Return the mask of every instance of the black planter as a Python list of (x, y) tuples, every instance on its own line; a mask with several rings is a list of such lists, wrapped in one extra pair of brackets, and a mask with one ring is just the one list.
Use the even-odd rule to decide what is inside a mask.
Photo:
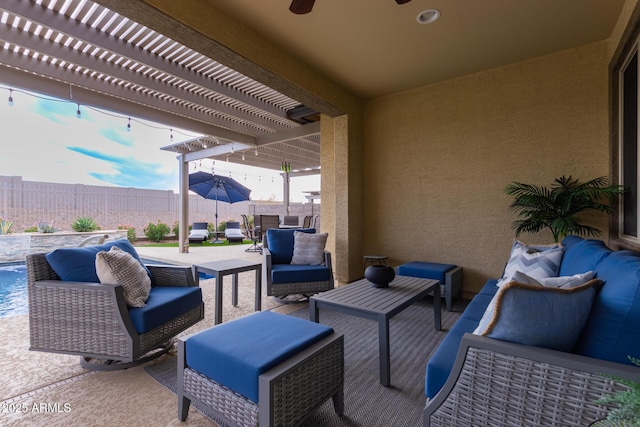
[(388, 266), (384, 265), (370, 265), (365, 271), (365, 278), (372, 283), (374, 287), (379, 288), (384, 288), (388, 287), (389, 283), (395, 278), (395, 273), (394, 269)]

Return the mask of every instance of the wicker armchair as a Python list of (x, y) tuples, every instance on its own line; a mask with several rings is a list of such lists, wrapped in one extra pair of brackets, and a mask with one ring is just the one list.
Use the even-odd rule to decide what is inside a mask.
[[(291, 247), (287, 249), (286, 245), (279, 244), (278, 250), (275, 257), (271, 254), (273, 249), (269, 249), (269, 240), (270, 232), (266, 233), (263, 242), (263, 255), (262, 282), (267, 288), (267, 295), (283, 298), (290, 295), (303, 295), (304, 297), (335, 288), (332, 267), (331, 255), (328, 251), (324, 251), (324, 265), (291, 265), (291, 254), (293, 250), (293, 237), (294, 230), (276, 229), (274, 235), (290, 235)], [(316, 231), (311, 229), (300, 229), (299, 231)]]
[(609, 407), (593, 403), (598, 399), (627, 388), (610, 378), (615, 377), (638, 381), (640, 368), (553, 350), (512, 343), (466, 333), (461, 341), (454, 367), (446, 383), (437, 395), (428, 402), (423, 413), (424, 427), (453, 427), (486, 426), (534, 427), (547, 426), (584, 427), (606, 416)]
[[(145, 333), (138, 333), (131, 320), (122, 287), (108, 284), (62, 281), (49, 264), (44, 253), (27, 255), (30, 344), (30, 350), (80, 355), (82, 365), (88, 369), (99, 370), (123, 369), (152, 359), (169, 350), (172, 345), (171, 340), (175, 336), (204, 318), (204, 303), (179, 314), (169, 321)], [(170, 286), (191, 287), (196, 286), (190, 266), (146, 265), (151, 273), (152, 286)]]

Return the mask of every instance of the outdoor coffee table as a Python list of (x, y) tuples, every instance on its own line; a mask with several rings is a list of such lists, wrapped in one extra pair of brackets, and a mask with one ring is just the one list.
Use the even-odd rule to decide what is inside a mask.
[(215, 276), (215, 313), (214, 324), (218, 324), (222, 322), (222, 312), (223, 276), (228, 275), (233, 275), (232, 280), (232, 305), (238, 306), (238, 273), (255, 270), (256, 274), (255, 285), (255, 311), (261, 311), (261, 285), (262, 263), (250, 260), (242, 259), (230, 259), (194, 265), (195, 274), (196, 280), (199, 280), (199, 272)]
[(433, 292), (434, 328), (441, 331), (441, 310), (439, 281), (405, 276), (396, 276), (387, 288), (374, 288), (369, 280), (363, 279), (352, 283), (311, 297), (309, 301), (310, 321), (319, 322), (319, 309), (326, 309), (372, 320), (378, 321), (379, 337), (379, 349), (380, 383), (386, 387), (390, 385), (390, 361), (389, 320), (412, 304)]

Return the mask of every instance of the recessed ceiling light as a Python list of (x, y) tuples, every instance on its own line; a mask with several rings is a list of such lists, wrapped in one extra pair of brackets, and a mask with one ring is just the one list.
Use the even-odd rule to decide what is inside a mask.
[(434, 22), (438, 19), (440, 15), (440, 11), (436, 9), (428, 9), (421, 12), (417, 15), (416, 19), (419, 24), (429, 24)]

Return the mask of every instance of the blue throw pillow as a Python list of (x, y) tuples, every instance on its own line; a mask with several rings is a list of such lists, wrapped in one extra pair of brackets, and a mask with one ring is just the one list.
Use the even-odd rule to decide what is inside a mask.
[(573, 350), (588, 319), (596, 293), (596, 287), (601, 285), (602, 281), (595, 279), (580, 286), (569, 289), (551, 288), (538, 285), (525, 284), (513, 281), (501, 287), (489, 305), (474, 334), (512, 342), (569, 352)]
[(77, 248), (67, 248), (57, 249), (49, 253), (45, 256), (52, 268), (62, 281), (71, 281), (101, 283), (96, 272), (95, 262), (97, 253), (103, 251), (109, 251), (111, 247), (115, 246), (124, 251), (128, 252), (142, 264), (148, 274), (151, 275), (146, 267), (145, 267), (135, 249), (126, 238), (108, 242), (100, 245)]

